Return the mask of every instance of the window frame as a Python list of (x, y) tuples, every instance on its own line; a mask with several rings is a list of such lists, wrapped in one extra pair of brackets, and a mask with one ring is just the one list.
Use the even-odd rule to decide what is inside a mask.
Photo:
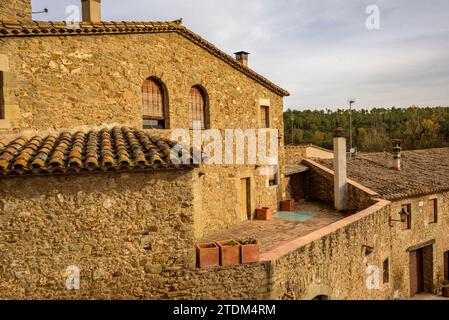
[[(199, 129), (194, 126), (194, 121), (201, 121), (201, 130), (209, 129), (210, 125), (209, 114), (209, 101), (208, 97), (207, 92), (203, 86), (196, 84), (191, 87), (189, 93), (189, 125), (190, 129)], [(198, 105), (200, 106), (199, 110), (193, 110), (197, 108), (198, 104), (196, 104), (197, 100), (192, 99), (194, 95), (193, 92), (198, 93), (195, 97), (199, 97), (202, 102)], [(201, 119), (194, 118), (194, 115), (200, 115)]]
[[(259, 127), (262, 129), (269, 129), (270, 127), (270, 106), (264, 105), (260, 105), (259, 108)], [(263, 114), (263, 118), (262, 116)]]
[[(438, 223), (438, 200), (437, 198), (433, 198), (428, 200), (427, 211), (428, 218), (429, 220), (429, 224), (434, 224)], [(431, 205), (432, 202), (433, 211), (434, 212), (430, 211)]]
[[(142, 125), (143, 129), (168, 129), (168, 114), (167, 110), (168, 100), (167, 91), (165, 86), (163, 82), (159, 79), (155, 77), (149, 77), (144, 80), (142, 87)], [(153, 96), (153, 93), (148, 92), (149, 86), (147, 88), (147, 92), (145, 92), (146, 85), (147, 83), (155, 85), (160, 92), (156, 95), (161, 101), (162, 117), (156, 114), (161, 110), (151, 110), (149, 109), (154, 108), (154, 102), (152, 107), (150, 107), (151, 103), (150, 96)], [(153, 121), (157, 122), (157, 125), (150, 125), (146, 126), (144, 121)], [(146, 106), (150, 111), (151, 112), (146, 113)], [(148, 102), (148, 107), (146, 104), (146, 98)], [(150, 115), (149, 113), (153, 113), (155, 115)]]

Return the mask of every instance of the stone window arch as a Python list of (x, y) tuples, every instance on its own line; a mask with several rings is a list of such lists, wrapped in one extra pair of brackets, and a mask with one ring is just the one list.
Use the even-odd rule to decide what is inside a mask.
[(167, 116), (167, 102), (168, 104), (167, 92), (164, 85), (161, 80), (153, 77), (148, 77), (150, 78), (145, 79), (142, 87), (143, 127), (145, 129), (166, 129), (168, 121)]

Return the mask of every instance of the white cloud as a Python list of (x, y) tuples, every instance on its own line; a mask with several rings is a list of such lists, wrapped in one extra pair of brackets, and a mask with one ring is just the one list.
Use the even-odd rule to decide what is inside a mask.
[[(397, 0), (393, 1), (379, 0), (319, 0), (315, 1), (297, 0), (146, 0), (125, 1), (121, 0), (103, 0), (103, 19), (108, 20), (170, 20), (182, 17), (185, 25), (228, 53), (240, 50), (251, 51), (250, 66), (263, 75), (290, 91), (292, 96), (285, 99), (286, 107), (297, 108), (327, 107), (334, 108), (345, 105), (348, 98), (356, 98), (363, 107), (422, 105), (449, 105), (449, 18), (449, 2), (442, 0)], [(46, 6), (51, 10), (48, 16), (35, 16), (36, 19), (64, 20), (65, 5), (81, 3), (77, 0), (33, 0), (34, 9), (39, 10)], [(368, 31), (365, 27), (365, 7), (372, 4), (380, 7), (381, 29), (377, 31)]]

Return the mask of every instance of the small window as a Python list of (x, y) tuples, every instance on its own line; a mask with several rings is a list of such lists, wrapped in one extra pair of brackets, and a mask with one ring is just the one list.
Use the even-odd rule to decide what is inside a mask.
[(438, 212), (437, 199), (430, 199), (428, 202), (428, 215), (429, 223), (437, 223), (438, 217)]
[(383, 265), (383, 283), (389, 283), (390, 270), (389, 269), (389, 260), (388, 258), (384, 260)]
[(269, 123), (269, 107), (267, 106), (260, 106), (260, 127), (263, 128), (269, 128), (270, 124)]
[(3, 88), (4, 86), (3, 73), (4, 72), (0, 71), (0, 119), (5, 119), (5, 111), (4, 94)]
[(444, 279), (447, 281), (449, 281), (449, 251), (446, 251), (444, 254)]
[(268, 169), (269, 178), (268, 183), (269, 186), (277, 186), (278, 184), (278, 167), (275, 165), (271, 165), (273, 166), (269, 166)]
[(151, 78), (145, 80), (142, 88), (143, 108), (143, 129), (165, 129), (166, 125), (165, 108), (165, 102), (164, 91), (161, 83)]
[(190, 91), (190, 125), (192, 129), (206, 129), (206, 100), (204, 91), (198, 86), (193, 86)]
[(402, 223), (402, 229), (404, 230), (411, 229), (411, 223), (412, 215), (411, 208), (411, 204), (404, 204), (406, 205), (402, 205), (402, 209), (404, 210), (408, 213), (405, 219)]

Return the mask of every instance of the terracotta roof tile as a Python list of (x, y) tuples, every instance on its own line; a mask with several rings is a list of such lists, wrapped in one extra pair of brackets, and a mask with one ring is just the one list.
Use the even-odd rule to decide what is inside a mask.
[(169, 22), (117, 22), (113, 21), (109, 22), (80, 22), (79, 25), (69, 25), (65, 22), (36, 21), (25, 23), (14, 21), (0, 21), (0, 37), (35, 36), (58, 36), (65, 35), (69, 36), (82, 35), (95, 35), (118, 34), (169, 32), (175, 32), (180, 34), (230, 65), (278, 94), (282, 96), (289, 96), (289, 92), (283, 89), (251, 69), (243, 65), (231, 56), (222, 51), (209, 42), (182, 25), (180, 20)]
[[(430, 149), (409, 151), (403, 151), (401, 155), (401, 171), (396, 171), (388, 166), (392, 159), (392, 154), (378, 153), (367, 153), (358, 155), (354, 158), (348, 160), (347, 168), (349, 177), (359, 183), (375, 191), (388, 200), (396, 200), (448, 191), (449, 191), (449, 148)], [(333, 167), (333, 160), (324, 160), (314, 159), (332, 169)]]
[(18, 137), (7, 144), (0, 143), (0, 176), (36, 174), (53, 174), (104, 171), (133, 170), (133, 169), (148, 170), (193, 168), (192, 159), (190, 155), (190, 164), (184, 165), (178, 165), (173, 162), (172, 147), (177, 143), (153, 136), (144, 131), (131, 129), (126, 127), (115, 127), (111, 129), (106, 128), (97, 130), (55, 133), (43, 136), (37, 135), (31, 138)]

